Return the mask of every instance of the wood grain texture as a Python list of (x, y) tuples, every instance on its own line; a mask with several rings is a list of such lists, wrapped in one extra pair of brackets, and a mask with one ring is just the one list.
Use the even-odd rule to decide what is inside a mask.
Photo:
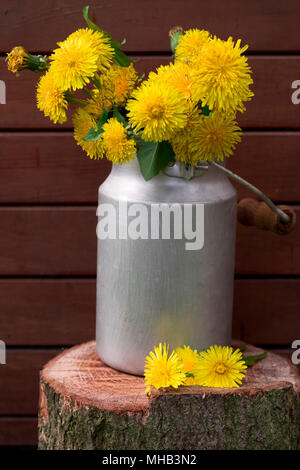
[[(5, 341), (8, 346), (53, 346), (77, 344), (94, 338), (95, 332), (96, 298), (96, 279), (0, 279), (0, 325), (1, 339)], [(233, 336), (247, 342), (258, 344), (289, 345), (295, 339), (300, 329), (299, 302), (300, 298), (300, 279), (240, 279), (235, 281), (235, 290), (233, 324)]]
[(270, 57), (266, 56), (261, 56), (257, 57), (249, 57), (249, 63), (253, 71), (253, 79), (254, 83), (252, 87), (255, 97), (246, 105), (246, 112), (241, 116), (236, 117), (241, 127), (268, 128), (276, 127), (293, 128), (299, 128), (299, 116), (300, 110), (299, 105), (293, 104), (291, 97), (295, 89), (291, 88), (293, 82), (298, 78), (300, 56), (274, 56)]
[[(8, 417), (0, 416), (0, 446), (33, 446), (37, 445), (37, 426), (38, 422), (37, 417), (30, 416), (26, 417), (12, 416)], [(276, 350), (275, 353), (284, 357), (290, 358), (291, 354), (291, 350)], [(36, 401), (34, 402), (37, 391), (34, 395), (30, 397), (30, 404), (31, 408), (35, 413), (36, 407)], [(24, 387), (24, 381), (20, 381), (18, 385), (20, 387)], [(8, 399), (1, 394), (1, 400), (5, 400)], [(34, 379), (35, 383), (39, 372), (37, 372)], [(7, 397), (11, 394), (9, 389), (7, 392)], [(35, 354), (40, 354), (37, 350)]]
[[(177, 393), (170, 390), (165, 392), (154, 389), (151, 390), (151, 397), (146, 396), (144, 378), (124, 373), (111, 368), (103, 363), (97, 354), (95, 341), (91, 341), (66, 350), (51, 360), (43, 369), (41, 373), (41, 380), (69, 400), (76, 403), (77, 408), (92, 406), (117, 413), (132, 412), (145, 412), (156, 399), (163, 394), (172, 394)], [(279, 382), (289, 382), (293, 384), (296, 390), (300, 392), (300, 381), (299, 370), (287, 359), (268, 353), (267, 357), (262, 361), (257, 362), (254, 366), (248, 369), (241, 388), (219, 389), (204, 387), (181, 387), (179, 394), (185, 394), (202, 393), (210, 395), (243, 394), (250, 396), (263, 391), (276, 388)], [(244, 355), (259, 354), (264, 352), (248, 344)], [(42, 408), (46, 403), (41, 403)]]
[[(100, 161), (90, 159), (75, 142), (72, 133), (44, 132), (38, 133), (22, 132), (20, 133), (6, 133), (0, 134), (0, 141), (1, 145), (0, 154), (0, 202), (20, 202), (44, 203), (97, 202), (98, 188), (110, 172), (111, 164), (106, 158)], [(299, 147), (300, 145), (300, 133), (299, 135)]]
[(1, 279), (0, 284), (0, 309), (1, 313), (0, 324), (1, 339), (8, 345), (19, 346), (27, 346), (71, 345), (92, 339), (95, 335), (96, 295), (96, 279), (47, 279), (43, 280), (35, 279), (11, 279), (7, 280)]
[[(242, 38), (244, 42), (249, 44), (252, 50), (299, 51), (298, 21), (300, 9), (298, 0), (289, 0), (288, 5), (283, 2), (252, 0), (246, 4), (238, 0), (212, 0), (208, 2), (172, 0), (158, 0), (130, 0), (130, 2), (102, 0), (100, 4), (97, 0), (90, 0), (91, 18), (103, 29), (107, 31), (118, 41), (127, 38), (125, 49), (131, 51), (169, 51), (168, 31), (172, 27), (179, 24), (185, 28), (198, 27), (209, 31), (225, 39), (232, 35), (235, 39)], [(12, 0), (10, 2), (1, 4), (0, 11), (1, 51), (5, 51), (16, 45), (24, 45), (31, 51), (47, 51), (54, 48), (57, 41), (63, 40), (68, 34), (85, 25), (81, 12), (83, 4), (81, 0), (52, 0), (23, 2)]]
[[(76, 145), (72, 137), (70, 121), (62, 127), (54, 125), (36, 109), (35, 100), (36, 75), (26, 71), (18, 78), (6, 70), (4, 57), (0, 57), (0, 79), (6, 82), (7, 104), (0, 106), (0, 145), (0, 204), (16, 204), (11, 207), (0, 207), (0, 339), (5, 339), (8, 345), (25, 346), (29, 349), (8, 349), (8, 364), (0, 367), (0, 416), (0, 445), (35, 445), (37, 441), (37, 420), (34, 416), (22, 417), (18, 415), (34, 415), (37, 410), (39, 369), (58, 351), (61, 344), (70, 345), (94, 338), (95, 308), (96, 228), (95, 207), (62, 207), (67, 203), (96, 203), (98, 186), (109, 172), (110, 164), (105, 160), (98, 162), (89, 160)], [(143, 0), (120, 1), (91, 0), (91, 18), (118, 39), (128, 38), (124, 49), (135, 54), (138, 73), (148, 72), (159, 65), (168, 62), (169, 43), (167, 34), (170, 27), (180, 23), (184, 28), (195, 27), (205, 28), (225, 39), (230, 35), (249, 44), (252, 55), (248, 58), (253, 71), (255, 97), (247, 106), (247, 112), (239, 117), (239, 124), (254, 131), (246, 133), (233, 158), (228, 161), (228, 167), (261, 188), (274, 200), (295, 203), (300, 203), (300, 170), (298, 154), (300, 147), (300, 107), (291, 103), (292, 81), (299, 79), (300, 62), (299, 23), (300, 4), (298, 0), (291, 0), (287, 3), (271, 0), (253, 0), (246, 5), (238, 0), (213, 0), (209, 2), (169, 0), (163, 2)], [(234, 336), (255, 344), (287, 345), (296, 338), (299, 331), (300, 279), (289, 278), (265, 279), (266, 275), (300, 275), (300, 228), (286, 238), (238, 226), (236, 269), (237, 274), (263, 275), (261, 279), (238, 279), (235, 284)], [(43, 2), (11, 0), (0, 5), (0, 52), (5, 53), (14, 46), (22, 44), (32, 51), (50, 51), (62, 39), (75, 29), (85, 25), (81, 15), (82, 2), (78, 0), (47, 0)], [(17, 207), (17, 205), (32, 204), (54, 204), (44, 207)], [(90, 279), (54, 278), (56, 277), (89, 275)], [(252, 196), (249, 192), (237, 187), (240, 197)], [(25, 276), (20, 279), (6, 279), (2, 276)], [(50, 344), (58, 349), (37, 349)], [(25, 278), (46, 275), (52, 279)], [(286, 356), (290, 358), (292, 350), (286, 350)], [(295, 55), (284, 55), (287, 50)]]
[[(300, 106), (292, 103), (291, 97), (295, 89), (291, 88), (292, 82), (299, 79), (300, 56), (249, 56), (249, 62), (253, 70), (253, 76), (254, 84), (252, 88), (255, 94), (254, 98), (247, 105), (247, 111), (242, 115), (238, 114), (238, 121), (241, 126), (249, 128), (299, 128), (299, 120)], [(0, 58), (0, 78), (6, 82), (6, 105), (0, 105), (4, 112), (0, 116), (0, 129), (28, 129), (33, 128), (46, 129), (50, 128), (56, 129), (62, 126), (52, 124), (36, 107), (35, 89), (38, 77), (29, 71), (25, 71), (18, 77), (6, 70), (4, 58)], [(169, 62), (170, 58), (162, 56), (143, 56), (137, 58), (136, 67), (139, 73), (148, 72), (161, 64)], [(69, 120), (62, 128), (71, 128), (72, 124)]]
[[(300, 228), (298, 223), (293, 232), (285, 236), (277, 235), (271, 232), (259, 230), (253, 227), (248, 227), (238, 224), (237, 234), (236, 257), (236, 263), (235, 270), (237, 274), (252, 275), (258, 274), (287, 275), (296, 275), (300, 273), (300, 245), (298, 245), (299, 236), (298, 232)], [(299, 218), (299, 206), (294, 207)]]
[[(98, 187), (102, 183), (109, 173), (111, 166), (110, 162), (105, 159), (100, 161), (90, 160), (75, 142), (72, 133), (46, 132), (21, 132), (11, 133), (5, 132), (0, 134), (0, 203), (48, 203), (97, 202)], [(233, 157), (227, 160), (227, 167), (236, 172), (260, 188), (275, 201), (300, 202), (300, 170), (298, 154), (300, 150), (300, 132), (246, 132)], [(249, 197), (253, 194), (240, 185), (235, 185), (240, 197)]]
[[(0, 367), (0, 420), (2, 415), (8, 416), (25, 415), (33, 415), (37, 413), (38, 401), (38, 392), (39, 372), (45, 365), (50, 360), (63, 350), (58, 348), (48, 349), (38, 349), (40, 348), (31, 349), (27, 349), (9, 349), (7, 355), (7, 364)], [(284, 356), (291, 362), (292, 349), (276, 351), (276, 353)], [(0, 435), (1, 433), (1, 423), (0, 425)]]
[[(181, 387), (177, 389), (157, 390), (152, 388), (150, 397), (146, 396), (143, 377), (138, 377), (116, 371), (105, 365), (97, 356), (95, 340), (75, 347), (62, 353), (47, 364), (41, 373), (41, 383), (39, 417), (39, 448), (50, 450), (100, 450), (159, 449), (299, 449), (300, 404), (299, 398), (300, 382), (300, 371), (287, 359), (269, 352), (266, 358), (247, 370), (242, 386), (238, 388), (213, 388), (197, 386)], [(245, 354), (259, 354), (263, 350), (247, 345)]]
[[(96, 275), (96, 207), (47, 207), (8, 207), (0, 208), (1, 229), (0, 234), (0, 275), (4, 276), (11, 275), (25, 276), (42, 275), (59, 275), (63, 276), (76, 275)], [(238, 224), (237, 237), (236, 274), (266, 274), (295, 275), (300, 274), (300, 224), (296, 224), (294, 231), (285, 237)], [(296, 212), (300, 218), (300, 206), (295, 206)]]
[[(62, 350), (56, 349), (42, 350), (30, 349), (8, 349), (6, 356), (6, 365), (0, 365), (0, 415), (32, 415), (37, 412), (39, 387), (38, 388), (39, 378), (39, 372), (46, 362), (58, 354)], [(18, 328), (23, 328), (20, 324)]]
[(234, 312), (234, 323), (233, 336), (239, 338), (248, 343), (257, 344), (269, 344), (288, 345), (298, 338), (300, 331), (300, 317), (299, 313), (300, 293), (300, 279), (241, 279), (235, 281)]
[(0, 209), (1, 224), (0, 243), (2, 248), (0, 254), (0, 273), (14, 275), (72, 275), (94, 275), (96, 271), (96, 207), (63, 207), (7, 207)]
[(0, 446), (33, 446), (37, 445), (37, 439), (38, 435), (37, 426), (37, 418), (33, 417), (0, 417)]
[(111, 165), (107, 158), (100, 161), (92, 160), (86, 155), (76, 143), (72, 133), (44, 133), (21, 132), (23, 133), (8, 133), (0, 134), (1, 149), (0, 168), (0, 202), (23, 202), (44, 203), (97, 202), (98, 187), (102, 183), (109, 173)]

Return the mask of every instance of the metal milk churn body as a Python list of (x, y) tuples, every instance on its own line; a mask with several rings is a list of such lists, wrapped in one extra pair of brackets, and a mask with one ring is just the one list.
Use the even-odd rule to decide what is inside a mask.
[[(185, 344), (200, 351), (214, 344), (229, 345), (231, 341), (236, 221), (236, 191), (223, 173), (211, 166), (199, 170), (189, 179), (184, 177), (185, 166), (176, 161), (175, 168), (168, 168), (146, 183), (140, 171), (137, 159), (121, 166), (113, 165), (112, 171), (99, 189), (99, 208), (110, 210), (110, 219), (116, 214), (115, 223), (112, 219), (111, 233), (116, 232), (116, 237), (98, 238), (97, 283), (97, 318), (96, 333), (97, 351), (103, 362), (116, 369), (133, 374), (143, 375), (145, 358), (153, 347), (165, 342), (170, 345), (170, 350)], [(183, 223), (185, 208), (192, 208), (192, 223), (195, 224), (196, 204), (204, 208), (203, 227), (204, 242), (201, 249), (187, 249), (187, 238), (175, 238), (173, 227), (168, 238), (151, 238), (151, 227), (147, 239), (126, 237), (128, 225), (133, 219), (129, 208), (135, 204), (142, 205), (149, 214), (148, 221), (151, 226), (151, 207), (159, 205), (181, 207)], [(120, 207), (128, 209), (128, 217)]]

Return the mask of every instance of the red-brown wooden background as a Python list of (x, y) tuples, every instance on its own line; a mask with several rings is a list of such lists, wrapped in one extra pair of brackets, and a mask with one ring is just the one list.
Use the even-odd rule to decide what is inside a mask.
[[(34, 445), (36, 441), (36, 418), (38, 398), (38, 370), (63, 347), (94, 338), (95, 301), (96, 237), (95, 233), (97, 188), (109, 172), (109, 163), (90, 161), (74, 143), (70, 125), (56, 127), (35, 108), (35, 85), (37, 77), (26, 71), (17, 78), (5, 69), (4, 54), (15, 45), (23, 45), (33, 52), (48, 52), (73, 30), (84, 25), (80, 10), (87, 2), (76, 0), (0, 0), (0, 79), (6, 82), (7, 105), (0, 105), (0, 338), (7, 343), (7, 365), (0, 365), (0, 445)], [(137, 67), (140, 72), (146, 72), (169, 59), (168, 29), (175, 25), (205, 28), (225, 39), (230, 35), (249, 44), (249, 61), (253, 69), (255, 97), (240, 120), (245, 132), (243, 141), (227, 166), (260, 187), (277, 202), (285, 202), (294, 206), (300, 218), (300, 107), (291, 103), (292, 82), (300, 78), (299, 0), (226, 0), (187, 0), (90, 0), (92, 19), (119, 40), (128, 39), (124, 49), (137, 59)], [(300, 337), (300, 223), (287, 238), (249, 228), (238, 226), (234, 319), (234, 336), (246, 341), (275, 348), (288, 348), (293, 340)], [(239, 196), (248, 194), (239, 188)]]

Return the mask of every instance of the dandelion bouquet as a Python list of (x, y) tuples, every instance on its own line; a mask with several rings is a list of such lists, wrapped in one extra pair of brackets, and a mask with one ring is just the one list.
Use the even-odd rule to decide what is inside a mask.
[(37, 107), (55, 123), (62, 124), (67, 120), (69, 104), (74, 102), (78, 107), (73, 114), (74, 138), (90, 158), (101, 159), (105, 157), (116, 164), (124, 164), (137, 156), (143, 176), (147, 181), (175, 159), (187, 165), (197, 165), (199, 161), (221, 161), (232, 154), (236, 145), (241, 139), (241, 130), (236, 123), (236, 114), (245, 110), (244, 102), (250, 100), (253, 94), (249, 88), (252, 82), (250, 68), (244, 55), (247, 46), (241, 46), (241, 41), (234, 42), (232, 38), (225, 41), (213, 36), (207, 31), (196, 29), (185, 31), (175, 27), (169, 34), (173, 56), (172, 62), (150, 73), (147, 78), (138, 76), (132, 60), (121, 51), (122, 44), (116, 43), (109, 34), (101, 30), (88, 18), (88, 7), (84, 7), (83, 14), (88, 28), (79, 29), (62, 41), (49, 57), (31, 54), (22, 47), (16, 47), (7, 55), (8, 69), (17, 72), (26, 68), (42, 74), (37, 87)]

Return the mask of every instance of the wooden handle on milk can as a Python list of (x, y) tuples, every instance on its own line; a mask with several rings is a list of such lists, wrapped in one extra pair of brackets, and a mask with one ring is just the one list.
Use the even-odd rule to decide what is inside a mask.
[(254, 226), (260, 229), (273, 231), (275, 234), (284, 235), (290, 233), (296, 225), (296, 213), (290, 206), (280, 205), (277, 207), (280, 209), (290, 217), (290, 221), (286, 223), (281, 220), (280, 216), (270, 209), (266, 203), (250, 198), (244, 198), (239, 201), (238, 206), (238, 220), (241, 224), (249, 226)]

